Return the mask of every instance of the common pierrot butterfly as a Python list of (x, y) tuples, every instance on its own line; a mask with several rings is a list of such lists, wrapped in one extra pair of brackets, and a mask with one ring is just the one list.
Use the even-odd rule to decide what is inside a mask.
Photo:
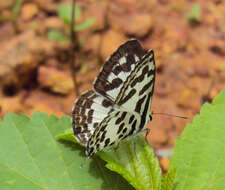
[(155, 63), (153, 50), (148, 50), (146, 53), (137, 40), (133, 39), (123, 44), (107, 59), (100, 72), (94, 81), (93, 85), (93, 89), (85, 92), (75, 101), (75, 104), (72, 110), (72, 124), (75, 137), (80, 143), (86, 147), (86, 155), (90, 157), (95, 153), (103, 149), (121, 141), (121, 140), (134, 135), (146, 129), (146, 125), (151, 119), (150, 108), (154, 89), (155, 73)]

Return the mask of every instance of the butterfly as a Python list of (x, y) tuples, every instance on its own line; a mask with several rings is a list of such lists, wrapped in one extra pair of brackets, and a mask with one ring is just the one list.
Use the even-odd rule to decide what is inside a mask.
[(93, 83), (93, 89), (85, 92), (75, 101), (75, 104), (72, 110), (72, 123), (74, 135), (79, 143), (86, 147), (86, 155), (89, 157), (107, 147), (117, 144), (122, 140), (130, 136), (132, 136), (146, 129), (146, 125), (152, 118), (151, 114), (149, 114), (154, 88), (155, 76), (155, 68), (154, 53), (151, 49), (146, 52), (135, 38), (121, 45), (106, 61), (106, 62), (101, 69), (99, 74), (95, 79)]

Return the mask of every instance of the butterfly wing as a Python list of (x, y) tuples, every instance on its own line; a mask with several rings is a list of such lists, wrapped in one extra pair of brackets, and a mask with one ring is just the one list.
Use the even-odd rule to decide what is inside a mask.
[(90, 156), (106, 147), (112, 146), (114, 144), (120, 141), (128, 136), (130, 136), (135, 132), (136, 128), (136, 127), (140, 125), (140, 116), (137, 114), (133, 114), (125, 111), (121, 111), (115, 110), (106, 117), (96, 129), (94, 133), (88, 142), (87, 146), (86, 155), (90, 157)]
[(110, 100), (115, 101), (122, 87), (124, 82), (125, 82), (137, 63), (145, 53), (145, 52), (137, 40), (133, 39), (133, 40), (128, 41), (120, 46), (107, 60), (103, 67), (102, 68), (98, 76), (95, 80), (93, 85), (94, 87), (94, 91), (95, 91)]
[(139, 131), (143, 130), (143, 129), (149, 120), (148, 119), (148, 113), (150, 109), (153, 94), (154, 90), (155, 74), (155, 67), (154, 54), (153, 50), (149, 50), (146, 55), (143, 56), (141, 60), (129, 76), (123, 86), (115, 102), (115, 104), (124, 109), (138, 113), (141, 115), (141, 123), (139, 127)]
[(116, 109), (112, 112), (99, 124), (94, 133), (91, 137), (88, 142), (86, 155), (90, 156), (96, 152), (101, 150), (106, 147), (110, 146), (116, 143), (129, 136), (131, 136), (143, 130), (149, 120), (148, 117), (148, 113), (150, 109), (151, 102), (154, 89), (155, 71), (154, 55), (152, 50), (149, 50), (147, 54), (143, 56), (141, 60), (137, 64), (123, 85), (115, 101)]
[(94, 89), (83, 94), (81, 96), (76, 102), (72, 112), (73, 116), (73, 128), (76, 139), (82, 144), (87, 147), (87, 155), (90, 156), (96, 152), (117, 142), (127, 137), (137, 133), (144, 129), (148, 120), (148, 114), (150, 107), (154, 88), (155, 74), (155, 70), (154, 55), (152, 50), (149, 50), (147, 54), (144, 54), (144, 51), (137, 40), (131, 40), (120, 46), (116, 52), (107, 60), (99, 75), (95, 80), (94, 85)]
[(112, 107), (112, 102), (97, 94), (92, 90), (85, 92), (76, 100), (75, 105), (72, 110), (72, 124), (75, 137), (79, 142), (85, 146), (87, 146), (87, 143), (89, 139), (93, 134), (95, 130), (97, 127), (108, 114), (113, 110)]

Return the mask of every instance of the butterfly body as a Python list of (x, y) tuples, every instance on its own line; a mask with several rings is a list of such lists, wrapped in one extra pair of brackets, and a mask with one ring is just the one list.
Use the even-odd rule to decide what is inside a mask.
[(86, 153), (89, 156), (93, 155), (94, 153), (121, 141), (123, 139), (136, 134), (145, 129), (147, 124), (149, 121), (149, 112), (154, 89), (155, 71), (154, 55), (152, 50), (149, 50), (146, 54), (140, 45), (137, 40), (130, 40), (119, 47), (116, 51), (106, 62), (101, 70), (99, 76), (94, 80), (93, 89), (81, 95), (76, 102), (72, 112), (73, 116), (73, 127), (75, 138), (87, 148)]

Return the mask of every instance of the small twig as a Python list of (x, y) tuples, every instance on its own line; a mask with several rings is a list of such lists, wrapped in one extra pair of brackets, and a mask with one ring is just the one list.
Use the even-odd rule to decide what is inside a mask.
[(73, 81), (75, 92), (77, 97), (78, 95), (79, 97), (79, 91), (77, 82), (76, 77), (75, 70), (74, 66), (75, 68), (75, 64), (76, 58), (75, 60), (75, 55), (74, 51), (76, 46), (77, 40), (76, 33), (74, 32), (75, 22), (75, 3), (76, 5), (75, 1), (77, 0), (72, 0), (72, 13), (71, 18), (72, 16), (71, 23), (71, 29), (70, 33), (71, 41), (71, 48), (70, 57), (71, 55), (70, 65), (71, 73)]
[[(109, 4), (110, 6), (109, 2), (111, 1), (107, 0), (106, 1), (105, 11), (104, 18), (104, 29), (102, 30), (106, 30), (109, 26), (108, 20), (109, 18)], [(97, 50), (97, 55), (98, 63), (100, 66), (102, 61), (101, 56), (101, 52), (103, 41), (103, 35), (100, 36), (99, 44)]]

